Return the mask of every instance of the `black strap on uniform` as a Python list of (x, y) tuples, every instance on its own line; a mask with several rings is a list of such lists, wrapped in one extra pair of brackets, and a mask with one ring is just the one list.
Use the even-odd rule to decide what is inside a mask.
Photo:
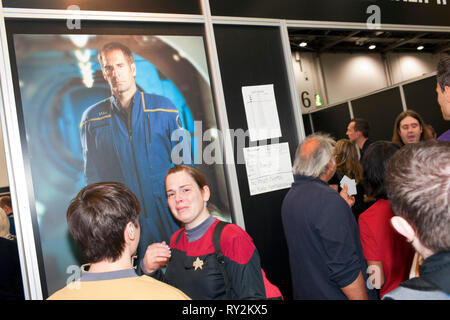
[(184, 230), (185, 229), (181, 230), (178, 234), (176, 239), (175, 242), (174, 246), (176, 246), (181, 238), (182, 235), (184, 231)]
[[(220, 241), (222, 232), (224, 228), (228, 223), (222, 221), (218, 221), (213, 232), (213, 236), (212, 240), (215, 251), (216, 257), (222, 274), (223, 274), (225, 285), (227, 299), (231, 299), (231, 286), (226, 269), (225, 263), (225, 259), (220, 247)], [(184, 231), (183, 230), (179, 232), (175, 241), (175, 246), (177, 245)]]
[(225, 259), (220, 247), (220, 241), (222, 232), (224, 228), (228, 223), (221, 221), (219, 221), (216, 225), (213, 233), (213, 237), (212, 240), (216, 255), (218, 263), (224, 278), (226, 293), (227, 299), (231, 299), (231, 284), (229, 280), (228, 275), (226, 270)]

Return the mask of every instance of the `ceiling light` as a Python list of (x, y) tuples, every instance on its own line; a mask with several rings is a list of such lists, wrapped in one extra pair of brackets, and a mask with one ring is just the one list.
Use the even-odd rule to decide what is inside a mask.
[(373, 44), (369, 46), (369, 50), (372, 50), (376, 48), (376, 45)]
[(79, 48), (84, 48), (87, 43), (90, 37), (89, 35), (68, 35), (69, 39)]
[(298, 45), (301, 47), (306, 47), (307, 46), (307, 42), (302, 42)]
[(419, 51), (424, 49), (424, 47), (425, 46), (421, 45), (417, 47), (417, 51), (418, 49)]

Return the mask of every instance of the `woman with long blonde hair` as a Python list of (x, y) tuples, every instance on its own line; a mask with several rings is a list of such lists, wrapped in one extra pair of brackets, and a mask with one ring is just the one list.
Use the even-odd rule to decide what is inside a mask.
[(363, 174), (363, 170), (359, 160), (359, 151), (355, 144), (351, 143), (348, 139), (342, 139), (337, 141), (335, 148), (336, 172), (343, 177), (345, 175), (352, 179), (355, 179), (356, 183), (358, 183), (362, 180)]
[(336, 166), (336, 172), (329, 182), (330, 186), (339, 192), (341, 191), (340, 181), (345, 176), (351, 179), (354, 179), (356, 183), (357, 193), (355, 196), (355, 203), (352, 207), (353, 214), (357, 220), (359, 215), (366, 210), (371, 203), (364, 202), (364, 190), (361, 184), (363, 177), (363, 169), (359, 160), (360, 156), (358, 147), (347, 139), (341, 139), (336, 142), (336, 145), (334, 151)]

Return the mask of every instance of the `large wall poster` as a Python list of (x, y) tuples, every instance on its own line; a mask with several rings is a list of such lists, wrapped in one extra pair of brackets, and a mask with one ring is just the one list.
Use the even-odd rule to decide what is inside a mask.
[[(29, 158), (34, 203), (30, 204), (36, 211), (46, 282), (48, 296), (64, 286), (74, 270), (72, 266), (78, 266), (85, 262), (68, 233), (65, 214), (71, 199), (88, 183), (100, 180), (118, 180), (125, 183), (139, 198), (143, 211), (141, 215), (141, 242), (139, 252), (143, 254), (147, 245), (155, 241), (169, 240), (171, 233), (179, 228), (167, 208), (163, 183), (164, 176), (173, 161), (168, 157), (172, 148), (180, 141), (170, 141), (172, 131), (181, 127), (187, 133), (181, 138), (190, 143), (190, 160), (205, 173), (211, 188), (211, 207), (216, 215), (226, 221), (232, 220), (223, 164), (202, 161), (202, 150), (209, 141), (198, 140), (199, 130), (217, 129), (203, 36), (199, 35), (143, 35), (79, 34), (75, 35), (14, 33), (12, 38), (16, 65), (12, 67), (20, 94), (21, 104), (17, 104), (19, 121), (23, 121), (21, 134), (25, 156)], [(131, 122), (132, 139), (126, 139), (120, 133), (126, 126), (110, 111), (119, 106), (118, 100), (110, 97), (127, 81), (116, 75), (105, 76), (97, 57), (99, 51), (106, 43), (120, 43), (131, 50), (134, 61), (136, 92), (132, 99), (134, 101)]]

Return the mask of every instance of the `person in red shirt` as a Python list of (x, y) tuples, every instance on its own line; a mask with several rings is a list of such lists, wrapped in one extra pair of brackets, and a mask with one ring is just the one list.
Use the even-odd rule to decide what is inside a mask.
[[(194, 300), (213, 300), (230, 299), (234, 300), (255, 299), (259, 300), (267, 298), (281, 297), (281, 292), (266, 279), (260, 264), (260, 257), (251, 237), (240, 227), (231, 223), (225, 225), (219, 242), (223, 260), (219, 262), (214, 244), (215, 230), (219, 223), (218, 219), (211, 214), (212, 208), (208, 204), (210, 197), (210, 189), (202, 172), (192, 166), (186, 165), (178, 165), (171, 168), (166, 175), (165, 183), (167, 202), (171, 212), (176, 219), (184, 226), (172, 235), (169, 248), (165, 242), (157, 243), (148, 246), (145, 256), (140, 265), (141, 270), (146, 274), (166, 282), (188, 294)], [(273, 297), (265, 289), (272, 288), (277, 291)], [(165, 274), (160, 270), (166, 265)], [(224, 273), (220, 264), (224, 265)]]
[(387, 161), (399, 148), (391, 142), (383, 141), (377, 141), (370, 145), (365, 154), (362, 161), (365, 176), (363, 182), (364, 187), (367, 195), (378, 200), (374, 204), (361, 214), (359, 221), (360, 237), (365, 259), (367, 260), (370, 285), (380, 290), (380, 299), (385, 294), (398, 287), (402, 281), (407, 280), (414, 252), (410, 245), (403, 236), (396, 232), (389, 221), (394, 215), (387, 197), (384, 182), (385, 165)]

